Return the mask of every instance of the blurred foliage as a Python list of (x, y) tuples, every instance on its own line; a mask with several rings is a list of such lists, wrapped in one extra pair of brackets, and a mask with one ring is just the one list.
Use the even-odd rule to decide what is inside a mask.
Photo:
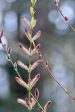
[[(39, 38), (38, 43), (41, 43), (41, 50), (45, 58), (47, 58), (49, 62), (51, 69), (54, 69), (54, 67), (58, 67), (57, 72), (59, 73), (57, 77), (58, 80), (59, 78), (60, 83), (65, 81), (68, 80), (67, 87), (68, 88), (72, 90), (72, 93), (75, 93), (74, 86), (75, 88), (75, 80), (74, 82), (75, 76), (75, 35), (70, 29), (64, 33), (66, 31), (57, 31), (55, 25), (48, 20), (48, 14), (50, 10), (56, 9), (53, 3), (53, 0), (38, 0), (37, 4), (35, 8), (36, 12), (35, 16), (37, 19), (37, 25), (35, 29), (33, 30), (33, 34), (39, 30), (39, 29), (42, 30), (42, 35), (40, 39)], [(39, 101), (43, 106), (46, 102), (46, 101), (51, 99), (53, 102), (52, 108), (48, 110), (48, 112), (73, 112), (75, 111), (74, 102), (72, 102), (70, 98), (66, 98), (69, 97), (59, 88), (57, 84), (55, 84), (53, 80), (48, 76), (47, 75), (46, 71), (42, 68), (44, 67), (40, 65), (32, 74), (32, 78), (37, 72), (41, 72), (41, 78), (37, 85), (36, 85), (40, 90), (40, 97)], [(11, 35), (7, 36), (8, 32), (6, 32), (8, 42), (9, 46), (13, 49), (13, 52), (11, 57), (14, 62), (18, 60), (19, 59), (28, 64), (27, 59), (28, 61), (28, 57), (23, 53), (19, 50), (18, 46), (18, 42), (21, 42), (27, 46), (29, 46), (29, 43), (27, 39), (23, 33), (20, 29), (20, 22), (21, 24), (20, 18), (22, 13), (25, 12), (29, 12), (30, 2), (30, 0), (17, 0), (11, 4), (10, 7), (11, 8), (6, 8), (3, 12), (4, 16), (8, 11), (14, 11), (17, 13), (18, 19), (18, 27), (15, 35), (13, 39), (11, 36), (12, 33), (8, 33)], [(4, 99), (0, 99), (0, 112), (25, 112), (25, 108), (17, 103), (16, 99), (19, 98), (17, 97), (23, 98), (27, 95), (27, 91), (16, 83), (15, 78), (16, 74), (11, 64), (8, 63), (3, 67), (8, 71), (9, 75), (10, 92), (10, 96), (8, 98)], [(19, 72), (26, 81), (27, 81), (27, 72), (25, 71), (19, 67), (18, 68)], [(60, 69), (62, 64), (66, 70), (66, 78), (64, 78), (61, 75), (62, 70), (61, 72)], [(34, 112), (37, 110), (37, 112), (41, 111), (36, 107), (34, 109)], [(63, 109), (67, 107), (67, 111)], [(36, 55), (34, 58), (38, 59), (37, 58)], [(62, 0), (60, 2), (61, 5), (62, 1)], [(64, 81), (62, 80), (64, 79)], [(46, 84), (47, 82), (47, 86)], [(72, 86), (71, 84), (72, 82)], [(34, 91), (34, 89), (32, 90)], [(32, 93), (34, 94), (34, 92)], [(64, 3), (64, 0), (63, 1)], [(71, 79), (73, 80), (70, 80)], [(46, 88), (48, 89), (45, 89)], [(59, 111), (58, 110), (59, 108)], [(69, 111), (68, 110), (69, 108)]]

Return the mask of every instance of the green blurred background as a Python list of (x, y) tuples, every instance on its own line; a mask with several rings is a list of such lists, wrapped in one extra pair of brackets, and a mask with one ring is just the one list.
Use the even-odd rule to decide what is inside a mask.
[[(37, 20), (37, 25), (33, 32), (35, 34), (38, 30), (42, 30), (42, 35), (40, 39), (36, 42), (41, 43), (41, 50), (43, 55), (48, 61), (51, 68), (52, 73), (57, 80), (65, 87), (66, 87), (73, 96), (75, 96), (75, 34), (70, 28), (57, 11), (56, 7), (54, 5), (53, 0), (38, 0), (38, 1), (35, 7), (36, 12), (35, 17)], [(26, 45), (27, 46), (29, 45), (28, 41), (25, 37), (24, 33), (23, 32), (26, 27), (27, 29), (27, 26), (22, 22), (21, 21), (21, 17), (25, 16), (26, 17), (30, 20), (31, 18), (29, 13), (30, 1), (31, 0), (0, 0), (0, 29), (4, 29), (5, 34), (2, 41), (6, 44), (11, 47), (13, 52), (12, 53), (11, 57), (13, 61), (14, 62), (18, 60), (19, 59), (25, 63), (28, 63), (28, 57), (24, 53), (20, 51), (18, 46), (18, 42), (20, 42)], [(17, 100), (18, 96), (20, 98), (25, 98), (26, 94), (27, 96), (27, 91), (16, 83), (15, 78), (16, 74), (11, 64), (6, 60), (6, 55), (0, 44), (0, 112), (23, 112), (28, 111), (23, 106), (18, 104), (16, 100)], [(40, 104), (44, 106), (45, 104), (48, 100), (52, 100), (53, 104), (52, 104), (51, 108), (48, 109), (48, 112), (75, 112), (75, 101), (72, 100), (51, 78), (42, 66), (41, 65), (33, 72), (32, 77), (33, 77), (37, 74), (35, 73), (40, 73), (41, 77), (39, 81), (36, 86), (37, 87), (38, 87), (40, 92), (40, 96), (39, 100)], [(71, 25), (75, 26), (75, 0), (60, 0), (59, 6), (62, 11), (64, 15), (69, 17), (69, 21)], [(25, 80), (27, 80), (27, 72), (22, 70), (19, 66), (18, 69), (21, 75), (24, 79)], [(33, 111), (40, 112), (40, 111), (37, 106), (33, 109)], [(34, 93), (35, 86), (33, 90), (33, 95)], [(34, 56), (33, 61), (35, 57)]]

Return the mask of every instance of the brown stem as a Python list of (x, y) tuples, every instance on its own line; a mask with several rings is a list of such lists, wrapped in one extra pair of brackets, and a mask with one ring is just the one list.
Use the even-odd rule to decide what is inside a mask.
[[(52, 78), (59, 86), (60, 87), (64, 90), (65, 94), (66, 92), (67, 94), (71, 99), (75, 100), (74, 98), (68, 91), (65, 87), (62, 87), (64, 86), (60, 84), (58, 80), (54, 79), (56, 78), (51, 74), (51, 71), (49, 67), (45, 65), (47, 64), (43, 61), (45, 60), (43, 57), (41, 51), (40, 53), (41, 57), (41, 61), (43, 64), (45, 68), (49, 74), (48, 75), (52, 77)], [(39, 57), (39, 53), (37, 51), (38, 55)], [(34, 47), (36, 46), (34, 45), (33, 45)]]
[(69, 97), (74, 100), (75, 100), (73, 97), (68, 91), (65, 87), (62, 87), (64, 86), (60, 84), (58, 80), (54, 79), (56, 78), (51, 74), (51, 71), (47, 65), (46, 67), (46, 65), (43, 58), (41, 60), (45, 68), (49, 74), (47, 75), (51, 76), (54, 81), (65, 91), (63, 92), (66, 92)]
[[(10, 56), (9, 58), (9, 61), (12, 65), (14, 69), (14, 64)], [(22, 79), (17, 69), (17, 67), (15, 70), (18, 76)], [(2, 45), (3, 46), (5, 53), (6, 51), (7, 58), (8, 56), (8, 54), (6, 48), (5, 50), (3, 43)]]
[(65, 17), (59, 7), (55, 5), (59, 13), (60, 13), (64, 20), (65, 20), (72, 30), (74, 33), (75, 31), (75, 29), (68, 20), (66, 21), (65, 18)]

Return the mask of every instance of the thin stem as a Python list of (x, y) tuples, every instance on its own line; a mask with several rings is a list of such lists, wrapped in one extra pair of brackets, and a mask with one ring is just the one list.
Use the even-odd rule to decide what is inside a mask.
[[(17, 69), (15, 69), (16, 72), (18, 76), (22, 79)], [(11, 63), (14, 68), (14, 64), (12, 60), (11, 61), (11, 57), (9, 61)]]
[(67, 21), (68, 26), (69, 25), (73, 32), (75, 32), (75, 28), (73, 27), (69, 21)]
[[(41, 52), (40, 53), (41, 57), (41, 61), (43, 64), (45, 68), (49, 74), (48, 75), (52, 77), (52, 78), (59, 86), (60, 87), (65, 91), (63, 92), (66, 92), (69, 97), (74, 100), (75, 100), (71, 94), (70, 96), (70, 94), (66, 88), (64, 87), (62, 87), (64, 86), (60, 84), (59, 81), (55, 79), (55, 78), (51, 73), (51, 71), (49, 67), (47, 66), (46, 65), (44, 61), (44, 59)], [(33, 45), (34, 47), (36, 46), (34, 45)], [(39, 52), (38, 55), (39, 57)]]
[[(32, 96), (38, 105), (39, 108), (44, 112), (42, 107), (38, 101), (39, 100), (36, 100), (34, 96), (29, 89), (29, 100), (30, 98), (30, 94)], [(11, 61), (11, 57), (9, 57), (9, 61), (12, 65), (14, 68), (14, 64), (12, 60)], [(20, 78), (22, 79), (17, 69), (15, 69), (15, 71)], [(31, 57), (30, 55), (29, 62), (30, 64), (31, 61)], [(29, 71), (29, 80), (30, 78), (31, 73)], [(6, 55), (8, 55), (6, 49), (4, 49), (6, 53)], [(31, 112), (31, 110), (28, 111)], [(30, 46), (32, 46), (31, 44)]]
[[(30, 54), (29, 59), (29, 70), (28, 74), (29, 86), (30, 86), (31, 74), (31, 69), (30, 71), (31, 64), (31, 60), (32, 58)], [(30, 95), (31, 90), (30, 88), (28, 92), (29, 100), (30, 102), (31, 100), (31, 93)], [(30, 41), (30, 51), (31, 53), (32, 44)], [(31, 112), (31, 109), (29, 109), (29, 112)]]
[(49, 74), (48, 75), (52, 77), (52, 78), (59, 86), (60, 87), (65, 91), (63, 92), (66, 92), (69, 97), (74, 100), (73, 97), (68, 91), (65, 87), (62, 87), (64, 86), (60, 84), (58, 80), (54, 79), (56, 78), (51, 74), (51, 71), (48, 66), (47, 67), (44, 61), (43, 62), (43, 57), (42, 60), (41, 60), (45, 68), (48, 72)]
[[(14, 64), (10, 56), (9, 55), (9, 60), (8, 60), (12, 65), (14, 69)], [(22, 79), (17, 69), (17, 67), (15, 70), (18, 76)], [(8, 54), (5, 48), (3, 49), (5, 50), (7, 56), (8, 58)], [(2, 44), (2, 46), (3, 46), (3, 45)]]
[(44, 112), (44, 109), (43, 108), (38, 101), (38, 100), (35, 99), (34, 95), (30, 92), (31, 95), (36, 102), (38, 106), (42, 111), (43, 112)]
[[(68, 25), (69, 25), (73, 32), (75, 32), (75, 29), (68, 20), (66, 21)], [(61, 15), (64, 19), (65, 21), (65, 17), (59, 7), (55, 5)]]

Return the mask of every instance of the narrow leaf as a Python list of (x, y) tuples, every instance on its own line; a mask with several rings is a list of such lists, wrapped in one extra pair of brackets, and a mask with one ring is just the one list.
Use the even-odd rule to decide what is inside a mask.
[(41, 31), (39, 31), (34, 35), (33, 40), (33, 41), (37, 40), (41, 35)]
[(30, 85), (31, 89), (34, 87), (32, 86), (36, 86), (35, 85), (39, 79), (40, 78), (40, 74), (38, 74), (31, 80)]
[(29, 87), (27, 83), (20, 78), (18, 77), (15, 78), (17, 83), (24, 87), (28, 90), (29, 90)]
[(29, 26), (30, 26), (30, 22), (26, 17), (22, 17), (21, 20), (26, 24)]
[(19, 60), (18, 59), (17, 63), (19, 66), (28, 71), (28, 69), (27, 65), (26, 65)]
[(40, 61), (39, 59), (38, 61), (34, 62), (31, 66), (31, 71), (32, 71), (39, 65)]
[(30, 55), (30, 53), (28, 49), (20, 43), (19, 44), (19, 48), (28, 55)]

